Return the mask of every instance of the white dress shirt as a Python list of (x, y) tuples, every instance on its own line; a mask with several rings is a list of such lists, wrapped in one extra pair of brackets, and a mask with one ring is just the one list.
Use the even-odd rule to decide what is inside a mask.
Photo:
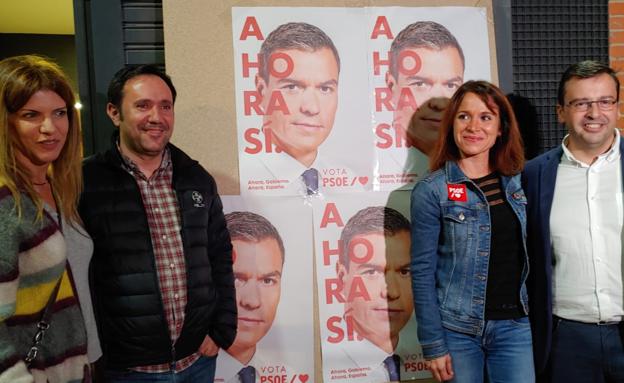
[(218, 355), (216, 364), (215, 379), (215, 383), (241, 383), (237, 373), (243, 368), (249, 366), (253, 366), (256, 371), (255, 377), (256, 382), (260, 382), (260, 377), (263, 370), (262, 367), (266, 367), (268, 364), (259, 357), (258, 352), (255, 352), (251, 360), (246, 364), (241, 363), (227, 352), (220, 348)]
[(622, 178), (619, 144), (621, 137), (617, 133), (613, 145), (609, 151), (599, 156), (591, 165), (583, 163), (575, 158), (565, 145), (567, 137), (562, 141), (563, 152), (557, 172), (552, 208), (550, 216), (551, 242), (554, 260), (552, 284), (553, 298), (553, 314), (566, 319), (589, 323), (604, 321), (621, 321), (624, 314), (623, 304), (624, 298), (622, 279), (622, 231), (623, 223)]

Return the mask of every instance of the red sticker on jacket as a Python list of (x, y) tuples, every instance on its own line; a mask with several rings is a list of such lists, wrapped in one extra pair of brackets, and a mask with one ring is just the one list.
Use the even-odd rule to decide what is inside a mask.
[(466, 187), (464, 184), (448, 184), (447, 187), (448, 195), (448, 199), (453, 201), (466, 202), (467, 202)]

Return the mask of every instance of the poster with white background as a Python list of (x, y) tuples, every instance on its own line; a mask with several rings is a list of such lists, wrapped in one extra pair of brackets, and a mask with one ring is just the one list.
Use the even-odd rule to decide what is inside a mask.
[(232, 12), (240, 187), (241, 194), (264, 195), (307, 195), (307, 183), (302, 173), (311, 168), (315, 174), (316, 184), (313, 194), (318, 195), (372, 190), (373, 153), (367, 92), (368, 88), (366, 61), (366, 34), (362, 26), (364, 8), (262, 7), (233, 7)]
[(310, 356), (314, 354), (313, 273), (312, 217), (310, 207), (301, 203), (299, 197), (258, 197), (222, 196), (224, 211), (233, 246), (233, 267), (237, 294), (238, 324), (238, 333), (233, 345), (227, 350), (219, 350), (215, 382), (222, 383), (237, 383), (241, 381), (241, 370), (253, 371), (256, 383), (305, 383), (314, 381), (314, 360)]
[(361, 194), (357, 196), (337, 195), (321, 200), (313, 200), (318, 297), (323, 373), (323, 382), (384, 382), (392, 380), (407, 380), (429, 377), (417, 339), (411, 286), (410, 255), (409, 191), (397, 191), (392, 193), (382, 192)]
[(463, 82), (470, 80), (491, 80), (490, 51), (486, 8), (471, 7), (367, 7), (368, 53), (368, 73), (371, 86), (368, 93), (370, 97), (371, 127), (374, 133), (375, 166), (373, 184), (375, 190), (411, 189), (413, 185), (428, 170), (428, 156), (435, 145), (445, 104), (442, 99), (449, 99)]

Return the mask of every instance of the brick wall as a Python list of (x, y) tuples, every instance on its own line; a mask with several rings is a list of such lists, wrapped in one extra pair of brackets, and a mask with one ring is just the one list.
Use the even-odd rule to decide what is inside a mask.
[[(624, 85), (624, 0), (609, 0), (609, 48), (610, 64), (618, 73), (621, 85), (620, 93), (623, 93)], [(624, 130), (624, 118), (620, 118), (618, 122), (618, 127), (622, 130)], [(620, 116), (624, 116), (624, 103), (620, 103)]]

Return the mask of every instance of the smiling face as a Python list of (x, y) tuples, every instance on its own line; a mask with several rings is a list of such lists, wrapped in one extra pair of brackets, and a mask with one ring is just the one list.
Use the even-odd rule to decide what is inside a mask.
[(232, 240), (235, 261), (233, 265), (238, 313), (238, 331), (234, 343), (228, 351), (234, 355), (242, 353), (251, 349), (255, 350), (256, 344), (266, 335), (274, 321), (281, 293), (282, 257), (279, 245), (274, 238), (266, 238), (256, 242), (248, 242), (240, 240)]
[(497, 139), (501, 134), (499, 109), (493, 104), (489, 107), (475, 93), (466, 93), (459, 106), (453, 122), (453, 133), (455, 142), (459, 150), (462, 160), (469, 159), (477, 159), (481, 161), (489, 162), (489, 151), (494, 145)]
[[(283, 77), (269, 76), (268, 83), (260, 76), (256, 76), (256, 87), (262, 98), (261, 107), (265, 112), (263, 129), (271, 131), (280, 148), (307, 167), (315, 160), (318, 147), (325, 141), (332, 129), (338, 102), (338, 64), (332, 51), (328, 48), (322, 48), (314, 51), (297, 50), (293, 49), (274, 52), (287, 55), (291, 61), (292, 72)], [(286, 72), (288, 67), (285, 59), (277, 58), (272, 66), (277, 73)], [(288, 111), (280, 107), (275, 107), (276, 100), (281, 96)]]
[[(418, 147), (432, 145), (436, 142), (442, 116), (449, 99), (463, 82), (464, 65), (458, 50), (454, 47), (446, 47), (440, 50), (421, 47), (405, 49), (410, 53), (403, 55), (403, 68), (414, 68), (416, 64), (413, 56), (419, 57), (421, 68), (416, 74), (405, 74), (399, 70), (396, 79), (389, 71), (385, 78), (388, 87), (392, 92), (392, 104), (395, 108), (392, 126), (406, 133)], [(416, 108), (401, 101), (401, 97), (406, 98), (405, 92), (410, 92), (416, 104)], [(415, 119), (412, 124), (409, 123), (416, 111)]]
[(161, 156), (173, 132), (174, 120), (174, 103), (171, 91), (164, 81), (156, 75), (139, 75), (128, 80), (123, 87), (123, 94), (121, 102), (121, 110), (111, 103), (107, 104), (107, 112), (113, 123), (120, 131), (120, 144), (124, 153), (132, 159), (139, 158), (153, 158)]
[(65, 101), (56, 93), (50, 90), (40, 90), (33, 94), (24, 106), (9, 116), (9, 122), (16, 134), (16, 158), (20, 165), (27, 169), (30, 174), (36, 177), (44, 175), (49, 165), (58, 158), (65, 144), (69, 128), (68, 109)]
[[(392, 352), (398, 341), (399, 332), (405, 325), (413, 313), (413, 306), (410, 271), (410, 236), (408, 231), (400, 231), (394, 235), (386, 237), (381, 233), (374, 233), (358, 235), (351, 240), (352, 254), (348, 268), (338, 263), (338, 275), (343, 283), (343, 294), (345, 298), (345, 317), (350, 316), (353, 320), (357, 333), (387, 352)], [(361, 291), (362, 284), (365, 288), (368, 298), (362, 294), (354, 294), (353, 299), (349, 299), (349, 291)], [(358, 263), (356, 259), (365, 260)]]
[(588, 110), (583, 112), (575, 111), (569, 104), (576, 101), (591, 101), (605, 99), (617, 100), (616, 82), (606, 72), (589, 78), (574, 77), (565, 83), (564, 106), (558, 104), (557, 109), (559, 123), (564, 123), (569, 131), (568, 148), (576, 155), (580, 152), (584, 152), (592, 156), (596, 156), (607, 151), (613, 142), (618, 116), (618, 109), (616, 104), (611, 110), (601, 110), (597, 103), (593, 103)]

